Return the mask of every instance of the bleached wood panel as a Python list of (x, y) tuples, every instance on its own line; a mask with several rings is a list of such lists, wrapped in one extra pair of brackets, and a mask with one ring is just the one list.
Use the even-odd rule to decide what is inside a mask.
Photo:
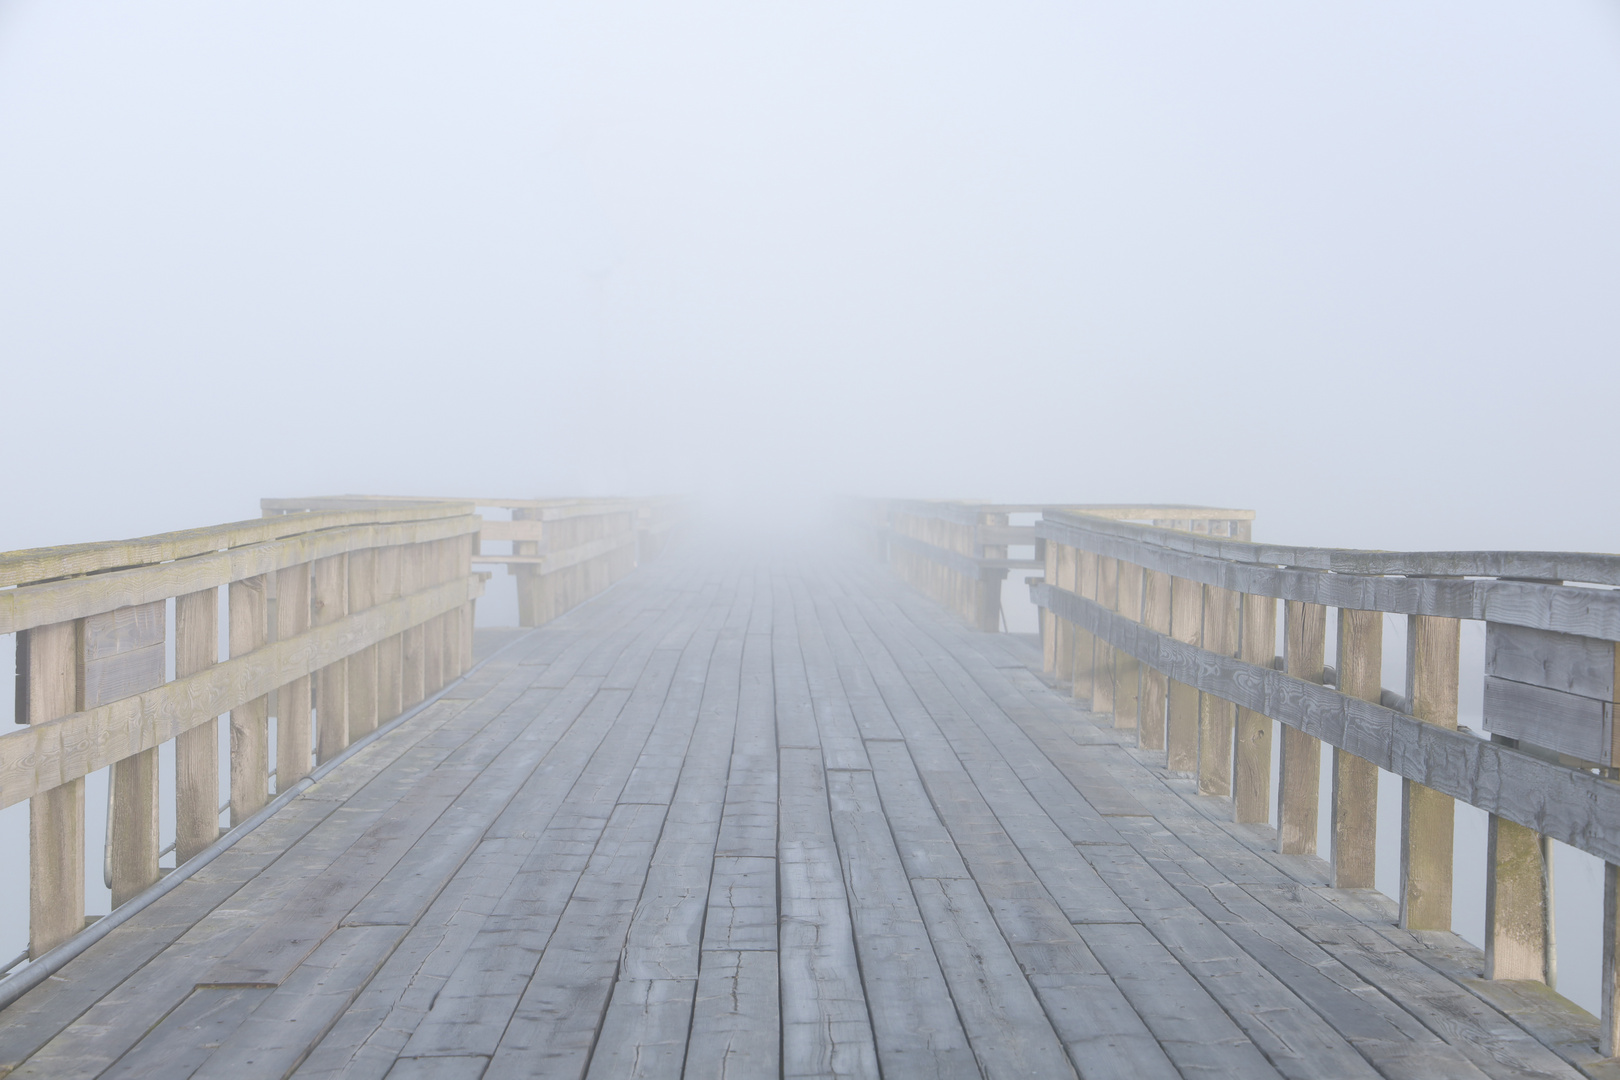
[(480, 520), (470, 514), (427, 521), (377, 525), (355, 525), (196, 556), (166, 563), (0, 591), (0, 634), (70, 620), (216, 587), (325, 557), (392, 544), (419, 543), (477, 532)]
[(126, 540), (16, 550), (0, 554), (0, 588), (100, 572), (111, 569), (163, 563), (227, 549), (260, 544), (292, 536), (353, 525), (391, 523), (468, 516), (471, 507), (464, 503), (443, 505), (426, 504), (405, 509), (361, 509), (257, 519)]
[(266, 646), (136, 696), (34, 725), (0, 737), (0, 809), (54, 788), (127, 756), (157, 746), (194, 726), (263, 696), (269, 691), (395, 634), (456, 608), (482, 594), (482, 580), (473, 576), (458, 578)]

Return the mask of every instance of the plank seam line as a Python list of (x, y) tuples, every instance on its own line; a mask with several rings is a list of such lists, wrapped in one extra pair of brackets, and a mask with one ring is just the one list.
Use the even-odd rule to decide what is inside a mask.
[[(725, 809), (731, 788), (731, 781), (736, 762), (737, 733), (742, 717), (742, 695), (744, 652), (747, 634), (735, 635), (738, 641), (737, 672), (731, 722), (731, 736), (726, 759), (726, 776), (720, 791), (720, 816), (715, 828), (715, 844), (709, 854), (709, 869), (699, 927), (693, 999), (686, 1021), (686, 1040), (682, 1050), (682, 1071), (684, 1075), (691, 1049), (692, 1036), (697, 1017), (698, 987), (702, 985), (705, 964), (703, 942), (708, 924), (710, 903), (714, 887), (714, 876), (719, 836), (724, 826)], [(748, 611), (743, 623), (745, 630), (752, 618), (757, 595), (750, 587), (746, 593), (748, 600)], [(734, 587), (739, 594), (743, 593), (742, 577), (739, 573)], [(680, 788), (677, 778), (676, 791)]]
[[(658, 610), (658, 616), (652, 619), (652, 624), (635, 634), (615, 655), (615, 660), (642, 638), (658, 632), (666, 637), (671, 630), (666, 629), (666, 619), (669, 626), (677, 629), (696, 615), (695, 622), (701, 623), (702, 615), (708, 612), (701, 599), (697, 599), (705, 590), (693, 590), (695, 599), (684, 601), (680, 608), (673, 605)], [(560, 927), (568, 907), (572, 905), (578, 893), (579, 886), (589, 866), (589, 858), (571, 887), (568, 900), (564, 903), (558, 914), (557, 923), (539, 955), (535, 959), (534, 968), (529, 977), (530, 982), (525, 984), (525, 994), (533, 978), (555, 941), (556, 929)], [(659, 701), (658, 710), (649, 726), (636, 757), (619, 788), (620, 795), (628, 784), (630, 775), (634, 770), (634, 764), (645, 751), (646, 744), (657, 726), (658, 720), (669, 701), (669, 696), (675, 685), (675, 677), (676, 671), (672, 669), (669, 681), (664, 688), (662, 696)], [(606, 1004), (597, 1020), (597, 1025), (581, 1072), (581, 1076), (589, 1070), (590, 1062), (594, 1055), (607, 1014)], [(512, 1022), (521, 1006), (521, 993), (519, 1003), (508, 1016), (499, 1038), (495, 1039), (494, 1050), (488, 1057), (491, 1064), (500, 1051), (500, 1047), (511, 1027)], [(623, 955), (622, 948), (615, 962), (613, 981), (616, 986), (622, 969)], [(592, 859), (600, 848), (602, 837), (606, 832), (606, 824), (592, 846)], [(581, 776), (589, 769), (590, 762), (599, 750), (600, 743), (597, 750), (593, 750), (591, 756), (582, 767)], [(693, 625), (689, 632), (688, 645), (696, 634), (699, 626)], [(648, 652), (648, 660), (643, 661), (644, 665), (649, 662), (652, 654), (660, 650), (656, 646)], [(711, 606), (716, 602), (711, 594), (706, 603)], [(621, 711), (631, 698), (627, 694), (625, 702), (621, 704)], [(582, 603), (569, 611), (578, 610)], [(611, 733), (612, 725), (604, 735)], [(615, 806), (619, 804), (615, 795)], [(660, 826), (660, 837), (664, 825)], [(611, 1003), (611, 993), (607, 1004)], [(615, 724), (619, 715), (615, 715)], [(664, 805), (662, 804), (644, 804), (648, 805)], [(681, 653), (686, 649), (683, 645)], [(575, 784), (579, 783), (576, 777)]]
[[(601, 1035), (612, 1006), (613, 995), (622, 980), (625, 952), (634, 915), (632, 908), (631, 923), (627, 923), (625, 929), (625, 939), (616, 956), (612, 983), (597, 1019), (596, 1027), (587, 1050), (580, 1075), (588, 1074), (601, 1040)], [(716, 585), (712, 591), (707, 589), (701, 591), (710, 593), (707, 604), (700, 612), (696, 612), (695, 624), (679, 651), (683, 657), (688, 649), (699, 639), (699, 635), (706, 632), (715, 633), (715, 640), (709, 642), (707, 655), (704, 665), (705, 680), (704, 693), (707, 689), (707, 674), (713, 662), (713, 655), (718, 639), (718, 632), (710, 630), (703, 625), (709, 614), (719, 609), (721, 596), (725, 594), (724, 586)], [(652, 859), (669, 823), (669, 812), (674, 805), (676, 791), (679, 785), (679, 775), (671, 786), (669, 803), (622, 803), (615, 800), (615, 810), (619, 805), (634, 806), (663, 806), (665, 813), (659, 825), (659, 831), (648, 857), (648, 866), (643, 872), (641, 887), (637, 895), (636, 907), (639, 907), (641, 895), (645, 893), (647, 881), (651, 874)], [(620, 790), (621, 795), (624, 787), (628, 785), (629, 781), (652, 739), (669, 701), (670, 694), (675, 684), (675, 675), (679, 669), (677, 665), (676, 672), (672, 672), (670, 684), (666, 687), (664, 697), (644, 740), (641, 748)], [(690, 742), (701, 720), (702, 692), (694, 704), (692, 728), (687, 732), (687, 741), (682, 757), (684, 771), (685, 757), (690, 748)], [(575, 886), (570, 895), (570, 905), (578, 890), (578, 886), (585, 876), (583, 869), (580, 878), (576, 879)], [(551, 944), (549, 940), (536, 965), (536, 972)], [(607, 831), (605, 826), (603, 832), (599, 834), (593, 853), (600, 847), (602, 837)], [(566, 910), (566, 904), (558, 919), (559, 928)], [(734, 603), (736, 599), (733, 595), (727, 603)], [(690, 1020), (688, 1026), (688, 1039), (690, 1039)], [(695, 979), (694, 984), (694, 1011), (695, 1009)], [(674, 625), (681, 626), (680, 620)], [(498, 1053), (499, 1042), (495, 1045)], [(509, 1017), (507, 1029), (511, 1022)], [(694, 609), (700, 605), (693, 605)]]
[[(880, 612), (886, 611), (887, 618), (892, 621), (902, 640), (909, 638), (918, 637), (933, 644), (941, 652), (937, 655), (931, 655), (918, 646), (918, 642), (912, 640), (909, 645), (916, 653), (928, 673), (937, 683), (948, 699), (960, 710), (971, 727), (995, 745), (995, 741), (974, 718), (973, 708), (962, 698), (960, 690), (942, 675), (939, 665), (943, 663), (948, 666), (952, 665), (962, 669), (961, 672), (968, 682), (977, 685), (977, 681), (972, 674), (964, 668), (947, 643), (933, 633), (929, 625), (916, 616), (916, 608), (928, 606), (916, 603), (918, 598), (909, 595), (899, 599), (890, 597), (887, 605), (878, 604), (874, 605)], [(1232, 1013), (1225, 1003), (1215, 996), (1198, 976), (1194, 974), (1193, 977), (1209, 1000), (1225, 1014), (1238, 1032), (1242, 1033), (1261, 1058), (1282, 1072), (1281, 1068), (1247, 1030)], [(1000, 825), (1000, 816), (989, 803), (982, 790), (977, 777), (973, 776), (966, 768), (965, 761), (963, 767), (969, 782), (980, 794), (980, 798), (985, 800), (992, 816)], [(1105, 964), (1102, 965), (1104, 973), (1114, 985), (1125, 1001), (1130, 1002), (1119, 982), (1114, 971)], [(1042, 757), (1062, 776), (1068, 779), (1067, 775), (1045, 752), (1038, 744), (1030, 739), (1031, 746)], [(1023, 777), (1017, 775), (1017, 770), (1013, 769), (1015, 779), (1038, 806), (1045, 807), (1040, 798), (1028, 790), (1027, 783)], [(1022, 732), (1022, 727), (1006, 713), (992, 698), (990, 704), (1016, 729)], [(1163, 949), (1168, 947), (1158, 933), (1144, 922), (1136, 922), (1128, 925), (1143, 925)], [(960, 640), (967, 636), (957, 632), (954, 625), (948, 624), (941, 628), (943, 632)], [(1023, 855), (1022, 848), (1003, 825), (1003, 830), (1015, 849)], [(1144, 865), (1162, 880), (1164, 880), (1162, 873), (1143, 858)], [(1326, 1027), (1345, 1042), (1350, 1042), (1329, 1023)], [(1084, 794), (1071, 779), (1070, 783), (1080, 798), (1085, 799)], [(1132, 910), (1129, 904), (1115, 893), (1122, 906), (1128, 910)], [(1172, 883), (1165, 881), (1165, 885), (1179, 896), (1181, 895)], [(1045, 883), (1031, 864), (1031, 870), (1036, 873), (1036, 879), (1046, 888)], [(1307, 1003), (1301, 1001), (1301, 1005), (1305, 1010), (1315, 1014)], [(1284, 990), (1292, 993), (1291, 988), (1277, 980)], [(1357, 1048), (1353, 1048), (1362, 1059), (1366, 1060), (1365, 1055)], [(1079, 1064), (1070, 1054), (1071, 1060), (1079, 1072)], [(1041, 1009), (1046, 1012), (1046, 1002), (1040, 1001)], [(1104, 886), (1113, 892), (1113, 887), (1105, 881)], [(1126, 846), (1135, 852), (1136, 848), (1127, 842)], [(1231, 942), (1234, 950), (1241, 949), (1236, 943)], [(1191, 974), (1184, 963), (1182, 963), (1183, 970), (1187, 970)], [(1024, 732), (1024, 738), (1029, 739), (1028, 735)], [(1158, 1036), (1154, 1033), (1154, 1037), (1157, 1042)], [(954, 745), (950, 748), (956, 752)], [(943, 728), (940, 733), (944, 735)], [(921, 598), (926, 601), (927, 597)], [(1010, 768), (1012, 763), (1008, 762)], [(1131, 815), (1137, 817), (1141, 815)]]
[[(958, 1026), (962, 1033), (975, 1064), (983, 1071), (984, 1066), (979, 1047), (975, 1046), (975, 1041), (969, 1033), (969, 1027), (963, 1015), (958, 988), (952, 985), (952, 980), (945, 975), (945, 963), (939, 955), (939, 949), (933, 933), (921, 911), (921, 901), (916, 892), (916, 882), (920, 880), (932, 880), (940, 883), (941, 879), (936, 877), (922, 878), (914, 878), (907, 872), (902, 864), (901, 871), (907, 876), (907, 888), (911, 896), (913, 905), (917, 907), (919, 920), (923, 918), (925, 933), (934, 962), (941, 975), (941, 982), (952, 1007)], [(870, 740), (862, 739), (863, 745), (869, 741), (877, 741), (897, 743), (904, 748), (907, 760), (918, 777), (918, 782), (923, 791), (924, 798), (930, 800), (930, 808), (934, 810), (935, 818), (949, 839), (953, 851), (957, 851), (957, 857), (966, 867), (966, 861), (959, 851), (955, 838), (939, 816), (937, 809), (932, 806), (932, 797), (922, 779), (908, 742), (903, 735), (900, 739)], [(880, 700), (884, 701), (885, 711), (891, 708), (883, 695), (883, 689), (865, 654), (861, 653), (843, 613), (835, 607), (833, 614), (836, 618), (836, 627), (855, 649), (857, 655), (862, 662), (875, 690)], [(886, 808), (883, 785), (879, 781), (875, 768), (866, 770), (842, 770), (851, 772), (864, 771), (871, 773), (874, 789), (884, 821), (884, 825), (898, 854), (901, 847), (901, 838), (895, 834), (894, 824)], [(847, 697), (850, 692), (850, 687), (840, 666), (835, 664), (835, 674)], [(888, 652), (887, 646), (879, 642), (882, 647)], [(893, 658), (890, 653), (891, 663)]]

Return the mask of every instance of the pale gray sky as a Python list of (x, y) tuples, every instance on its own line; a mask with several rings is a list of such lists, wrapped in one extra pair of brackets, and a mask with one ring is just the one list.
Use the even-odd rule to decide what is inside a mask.
[(253, 515), (258, 496), (351, 490), (536, 494), (700, 490), (747, 499), (828, 490), (1009, 499), (1191, 501), (1256, 507), (1262, 538), (1350, 545), (1620, 547), (1611, 478), (1620, 338), (1620, 8), (1613, 0), (1427, 0), (1015, 3), (241, 3), (0, 0), (0, 379), (9, 449), (0, 548), (103, 538)]

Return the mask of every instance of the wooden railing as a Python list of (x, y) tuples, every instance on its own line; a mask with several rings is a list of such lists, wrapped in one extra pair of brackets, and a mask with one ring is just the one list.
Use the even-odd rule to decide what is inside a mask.
[[(106, 876), (116, 906), (157, 882), (160, 869), (158, 752), (162, 744), (175, 741), (175, 856), (182, 865), (215, 842), (226, 807), (234, 826), (268, 803), (272, 785), (284, 792), (325, 760), (457, 677), (471, 662), (472, 605), (483, 585), (468, 569), (479, 521), (470, 505), (435, 502), (400, 508), (365, 508), (303, 513), (126, 541), (20, 551), (0, 555), (0, 632), (17, 634), (16, 721), (25, 727), (0, 736), (0, 807), (30, 801), (29, 957), (38, 957), (85, 927), (85, 776), (110, 766)], [(219, 715), (229, 714), (229, 802), (220, 805)], [(219, 658), (222, 587), (229, 658)], [(167, 677), (169, 642), (173, 641), (174, 677)], [(270, 760), (271, 723), (275, 724), (275, 761)]]
[[(482, 509), (493, 508), (509, 512), (511, 520), (482, 520), (471, 558), (472, 564), (504, 564), (516, 581), (520, 626), (540, 626), (597, 594), (661, 552), (684, 520), (685, 502), (677, 498), (606, 499), (562, 499), (476, 498), (462, 500)], [(420, 497), (350, 495), (318, 498), (261, 500), (266, 513), (413, 505), (433, 500)], [(484, 541), (511, 543), (511, 553), (485, 553), (481, 547)]]
[[(1049, 568), (1046, 548), (1034, 525), (1010, 525), (1011, 515), (1041, 513), (1049, 507), (1029, 504), (987, 504), (955, 501), (854, 499), (848, 510), (862, 546), (887, 563), (910, 584), (982, 631), (994, 632), (1002, 627), (1001, 588), (1010, 570)], [(1076, 508), (1111, 518), (1178, 521), (1200, 531), (1247, 538), (1252, 512), (1181, 506), (1128, 506), (1108, 504)], [(1032, 546), (1033, 558), (1009, 558), (1009, 547)]]
[[(1235, 821), (1266, 823), (1271, 809), (1272, 720), (1282, 723), (1277, 810), (1279, 851), (1314, 854), (1317, 843), (1321, 744), (1332, 747), (1330, 872), (1336, 887), (1373, 886), (1379, 768), (1402, 777), (1400, 925), (1415, 930), (1451, 928), (1454, 799), (1487, 811), (1485, 976), (1552, 983), (1554, 961), (1548, 840), (1555, 839), (1605, 860), (1601, 1055), (1616, 1053), (1620, 854), (1620, 734), (1614, 724), (1620, 644), (1620, 556), (1530, 552), (1378, 552), (1265, 545), (1189, 529), (1187, 520), (1135, 525), (1091, 512), (1048, 510), (1033, 528), (1046, 547), (1046, 576), (1030, 579), (1032, 597), (1042, 610), (1047, 672), (1149, 750), (1163, 752), (1168, 768), (1195, 775), (1200, 793), (1230, 797)], [(1458, 729), (1460, 620), (1483, 620), (1487, 626), (1483, 720), (1489, 739)], [(1384, 613), (1407, 616), (1405, 693), (1381, 688)], [(1329, 610), (1337, 621), (1335, 663), (1324, 663)], [(1276, 657), (1278, 603), (1283, 605), (1284, 656)]]

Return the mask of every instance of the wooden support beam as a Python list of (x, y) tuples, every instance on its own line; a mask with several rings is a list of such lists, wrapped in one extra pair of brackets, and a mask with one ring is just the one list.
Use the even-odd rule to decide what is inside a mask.
[[(80, 931), (84, 927), (85, 895), (85, 789), (82, 777), (30, 798), (29, 886), (30, 890), (29, 958), (37, 958)], [(18, 718), (34, 725), (76, 712), (78, 673), (78, 622), (72, 621), (31, 628), (26, 633), (26, 643), (19, 651), (25, 653), (26, 690), (25, 715)]]
[[(277, 792), (285, 791), (311, 771), (313, 733), (311, 727), (312, 677), (303, 676), (278, 689), (276, 696), (276, 764)], [(309, 629), (311, 624), (311, 568), (307, 563), (279, 571), (277, 575), (276, 640), (287, 640)]]
[[(424, 697), (437, 692), (444, 684), (444, 642), (443, 615), (429, 620), (423, 624), (424, 642), (422, 666)], [(435, 584), (443, 581), (443, 566), (437, 546), (433, 543), (419, 545), (423, 586)]]
[[(347, 667), (347, 700), (348, 738), (351, 743), (375, 730), (378, 722), (378, 687), (377, 646), (370, 646), (349, 657)], [(348, 612), (352, 614), (367, 610), (376, 603), (377, 554), (374, 548), (350, 552), (347, 577), (348, 593)]]
[[(403, 712), (403, 635), (396, 635), (381, 642), (376, 646), (377, 686), (377, 711), (379, 723), (391, 720)], [(383, 603), (402, 596), (401, 577), (402, 547), (396, 544), (376, 549), (376, 602)], [(456, 543), (469, 553), (468, 568), (470, 573), (470, 553), (474, 537), (458, 537)]]
[(1487, 828), (1485, 932), (1485, 978), (1490, 979), (1530, 980), (1556, 986), (1556, 963), (1550, 841), (1534, 831), (1491, 814)]
[[(269, 698), (267, 694), (232, 710), (230, 716), (230, 820), (233, 827), (249, 818), (268, 802), (269, 745)], [(229, 654), (233, 659), (265, 646), (267, 641), (268, 615), (266, 576), (260, 575), (230, 583), (228, 598), (228, 626)]]
[[(460, 676), (461, 670), (461, 645), (462, 639), (461, 618), (464, 608), (458, 607), (441, 615), (440, 624), (444, 639), (442, 648), (443, 664), (442, 681), (447, 683)], [(470, 573), (470, 565), (462, 556), (462, 545), (457, 537), (436, 542), (440, 564), (440, 581), (448, 581)]]
[[(1452, 798), (1411, 780), (1403, 779), (1401, 891), (1400, 925), (1407, 930), (1451, 930), (1454, 827), (1455, 804)], [(1460, 638), (1460, 620), (1440, 617), (1409, 615), (1407, 647), (1407, 698), (1412, 715), (1424, 722), (1451, 729), (1457, 727)]]
[[(325, 666), (315, 676), (316, 698), (317, 756), (322, 763), (334, 757), (349, 746), (349, 729), (347, 705), (347, 658)], [(313, 577), (312, 622), (317, 626), (333, 623), (347, 615), (348, 592), (347, 575), (349, 558), (347, 554), (315, 560)]]
[[(1141, 685), (1141, 665), (1135, 657), (1128, 653), (1110, 646), (1114, 676), (1114, 728), (1122, 730), (1136, 729), (1139, 724)], [(1138, 622), (1142, 621), (1143, 592), (1143, 569), (1138, 565), (1120, 560), (1118, 564), (1115, 610), (1124, 617)]]
[[(80, 622), (79, 645), (80, 649), (78, 707), (86, 710), (161, 686), (165, 680), (166, 603), (160, 600), (88, 616)], [(159, 874), (159, 788), (157, 747), (152, 747), (115, 762), (110, 766), (106, 870), (114, 908), (121, 905), (157, 881)]]
[[(1068, 626), (1071, 681), (1071, 691), (1074, 697), (1088, 704), (1092, 701), (1096, 676), (1096, 656), (1097, 646), (1095, 638), (1089, 631), (1071, 624)], [(1075, 549), (1073, 553), (1073, 591), (1089, 599), (1096, 599), (1098, 590), (1098, 560), (1093, 552)]]
[[(1320, 789), (1320, 740), (1286, 725), (1282, 734), (1278, 795), (1279, 851), (1284, 854), (1313, 854), (1317, 851), (1318, 812)], [(1325, 660), (1326, 607), (1318, 604), (1288, 601), (1285, 606), (1285, 666), (1290, 677), (1321, 684)]]
[[(1378, 787), (1378, 768), (1371, 762), (1335, 746), (1333, 752), (1331, 861), (1335, 888), (1375, 888)], [(1339, 692), (1374, 703), (1380, 700), (1382, 684), (1383, 613), (1339, 608), (1336, 665)]]
[[(426, 627), (418, 625), (405, 630), (402, 635), (402, 658), (401, 679), (402, 708), (409, 709), (426, 698), (425, 662)], [(402, 548), (400, 568), (401, 587), (403, 594), (410, 595), (425, 586), (424, 554), (421, 545), (407, 545)], [(520, 577), (519, 584), (521, 600), (523, 583)]]
[[(1038, 608), (1039, 626), (1041, 637), (1043, 664), (1043, 672), (1055, 676), (1057, 657), (1055, 627), (1055, 617), (1051, 611), (1044, 606)], [(1057, 554), (1061, 545), (1041, 541), (1042, 551), (1045, 566), (1043, 579), (1046, 583), (1055, 585), (1057, 580)]]
[[(1086, 637), (1091, 640), (1093, 653), (1092, 688), (1090, 705), (1093, 712), (1099, 714), (1112, 714), (1115, 708), (1114, 693), (1114, 649), (1105, 643), (1099, 643), (1087, 632)], [(1095, 596), (1090, 597), (1110, 610), (1116, 610), (1118, 590), (1118, 559), (1094, 557), (1096, 572)]]
[[(1197, 769), (1198, 739), (1199, 691), (1172, 679), (1168, 685), (1167, 720), (1167, 768), (1172, 771), (1192, 774)], [(1171, 635), (1175, 640), (1194, 645), (1202, 645), (1202, 587), (1196, 583), (1182, 578), (1171, 578)]]
[[(1169, 681), (1165, 673), (1142, 664), (1140, 718), (1138, 729), (1138, 743), (1143, 749), (1162, 750), (1166, 744), (1166, 709)], [(1158, 633), (1168, 634), (1171, 628), (1172, 602), (1171, 577), (1161, 571), (1145, 571), (1142, 623)]]
[(1605, 867), (1602, 936), (1602, 976), (1599, 1036), (1599, 1053), (1607, 1058), (1620, 1057), (1620, 866), (1606, 861)]
[[(1233, 746), (1236, 706), (1213, 694), (1201, 693), (1199, 705), (1198, 791), (1203, 795), (1226, 796), (1232, 794)], [(1238, 649), (1239, 627), (1238, 593), (1220, 587), (1205, 585), (1203, 601), (1203, 647), (1224, 656), (1236, 656)]]
[[(1270, 820), (1270, 784), (1274, 721), (1262, 713), (1248, 708), (1237, 708), (1236, 721), (1233, 793), (1235, 821), (1242, 823), (1262, 823)], [(1277, 601), (1273, 598), (1244, 593), (1241, 598), (1241, 622), (1239, 659), (1252, 664), (1270, 664), (1276, 652), (1276, 621)]]
[[(1075, 626), (1066, 620), (1058, 617), (1055, 628), (1055, 660), (1054, 675), (1059, 684), (1070, 684), (1076, 697), (1080, 694), (1075, 678)], [(1076, 549), (1067, 545), (1053, 545), (1056, 549), (1056, 587), (1073, 592), (1079, 592), (1076, 585), (1079, 554)], [(1085, 692), (1089, 697), (1089, 684)]]
[[(996, 632), (1000, 630), (1001, 614), (1001, 591), (1005, 573), (987, 575), (982, 572), (977, 584), (978, 600), (975, 624), (980, 632)], [(1008, 551), (1006, 544), (990, 544), (980, 545), (974, 556), (983, 559), (1006, 559)], [(993, 528), (1004, 527), (1008, 524), (1008, 514), (982, 511), (979, 515), (979, 526)], [(610, 570), (606, 584), (610, 584), (625, 572), (625, 567), (615, 565)], [(976, 545), (979, 538), (977, 528), (973, 539)]]
[[(219, 779), (219, 727), (217, 717), (178, 734), (175, 740), (176, 796), (176, 865), (191, 859), (218, 839), (220, 806)], [(175, 597), (175, 674), (177, 679), (197, 674), (218, 662), (218, 587)]]

